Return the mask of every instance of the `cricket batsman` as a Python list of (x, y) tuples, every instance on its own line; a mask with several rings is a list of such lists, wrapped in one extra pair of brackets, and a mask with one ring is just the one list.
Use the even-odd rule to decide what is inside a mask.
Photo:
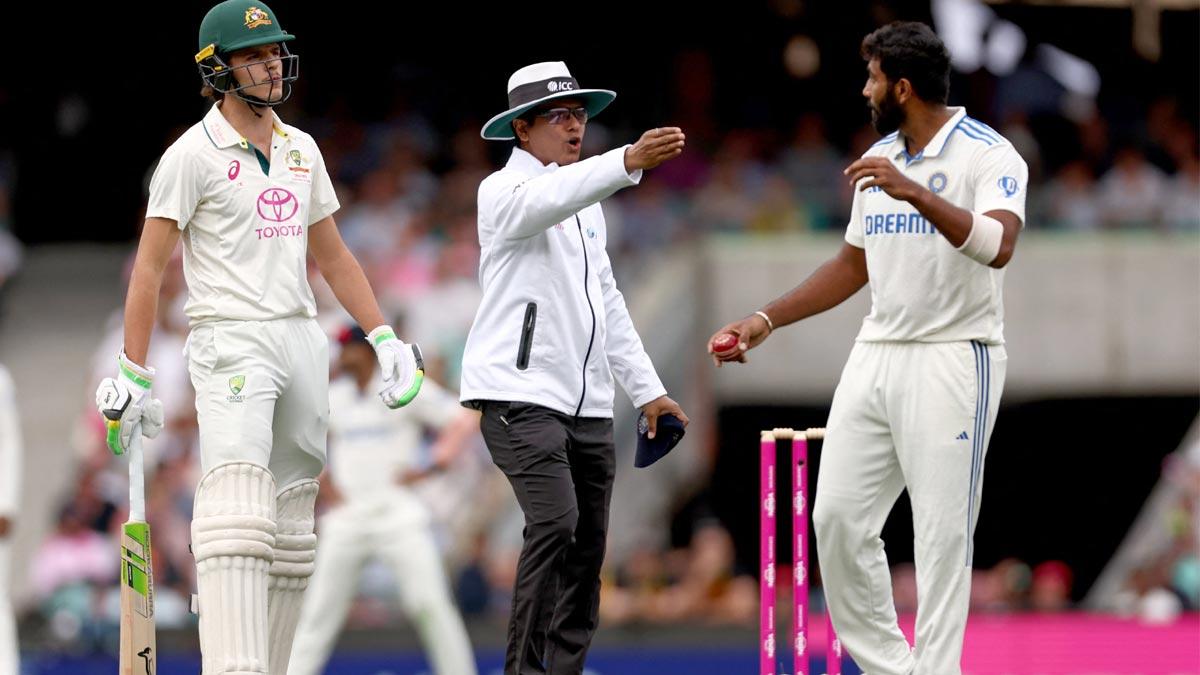
[(279, 16), (258, 0), (227, 0), (213, 7), (201, 22), (195, 59), (203, 82), (202, 94), (215, 100), (208, 113), (164, 152), (152, 179), (146, 217), (125, 302), (124, 339), (116, 376), (103, 382), (97, 394), (98, 408), (122, 410), (120, 419), (109, 423), (108, 445), (117, 455), (124, 452), (137, 428), (150, 437), (162, 427), (162, 408), (152, 395), (155, 371), (145, 360), (164, 268), (182, 235), (190, 331), (185, 352), (196, 396), (202, 474), (195, 497), (191, 536), (197, 566), (199, 627), (203, 674), (286, 674), (296, 625), (316, 553), (314, 502), (325, 459), (328, 413), (328, 344), (315, 319), (317, 307), (305, 273), (308, 252), (342, 305), (364, 328), (382, 370), (381, 400), (390, 408), (399, 408), (417, 396), (423, 377), (419, 350), (399, 340), (384, 320), (360, 265), (344, 245), (332, 215), (340, 207), (318, 147), (309, 134), (284, 123), (272, 109), (287, 99), (298, 74), (298, 57), (287, 50), (294, 36), (284, 31)]

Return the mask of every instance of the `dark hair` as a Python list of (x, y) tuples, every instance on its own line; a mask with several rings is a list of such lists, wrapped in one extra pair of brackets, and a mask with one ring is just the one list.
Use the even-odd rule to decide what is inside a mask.
[(201, 87), (200, 95), (213, 101), (221, 101), (224, 97), (224, 93), (216, 90), (206, 83)]
[(522, 142), (517, 132), (515, 123), (518, 119), (526, 122), (528, 126), (533, 126), (538, 113), (538, 105), (516, 117), (509, 123), (513, 131), (513, 140), (516, 148), (522, 148)]
[(861, 47), (862, 57), (866, 60), (878, 59), (880, 69), (892, 84), (902, 79), (909, 80), (916, 95), (924, 101), (946, 103), (948, 99), (950, 67), (949, 53), (942, 41), (927, 24), (916, 22), (893, 22), (867, 35), (863, 40)]

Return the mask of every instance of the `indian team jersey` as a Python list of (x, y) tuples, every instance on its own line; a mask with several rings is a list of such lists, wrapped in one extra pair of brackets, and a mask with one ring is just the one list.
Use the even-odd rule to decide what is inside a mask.
[(381, 404), (377, 392), (384, 387), (381, 376), (377, 373), (364, 392), (350, 377), (342, 377), (329, 384), (330, 434), (329, 469), (334, 484), (344, 499), (350, 502), (373, 499), (397, 491), (397, 477), (406, 469), (414, 469), (419, 466), (418, 455), (425, 429), (439, 430), (450, 423), (462, 410), (457, 398), (433, 381), (426, 379), (417, 398), (403, 408), (392, 410)]
[(238, 134), (214, 104), (203, 120), (184, 133), (163, 155), (152, 178), (146, 216), (173, 219), (184, 233), (184, 270), (189, 293), (185, 309), (192, 326), (212, 320), (268, 320), (294, 316), (315, 317), (316, 307), (306, 274), (307, 228), (335, 212), (340, 207), (317, 145), (309, 135), (274, 118), (269, 162)]
[[(865, 250), (873, 309), (864, 321), (857, 339), (864, 342), (881, 341), (941, 342), (975, 340), (990, 344), (1003, 344), (1002, 271), (974, 261), (958, 251), (909, 203), (891, 198), (879, 187), (855, 192), (845, 241)], [(954, 205), (980, 214), (999, 209), (1014, 213), (1024, 223), (1028, 168), (1011, 144), (991, 128), (967, 116), (964, 108), (951, 108), (952, 116), (919, 154), (909, 157), (903, 136), (895, 132), (876, 143), (863, 157), (888, 157), (903, 174)]]

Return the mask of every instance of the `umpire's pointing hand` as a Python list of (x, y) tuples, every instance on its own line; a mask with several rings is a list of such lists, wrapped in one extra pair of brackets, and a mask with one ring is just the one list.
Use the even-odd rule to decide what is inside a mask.
[(639, 170), (654, 168), (666, 161), (680, 155), (685, 144), (685, 136), (679, 127), (663, 127), (646, 131), (637, 142), (626, 149), (624, 159), (626, 171), (630, 173)]

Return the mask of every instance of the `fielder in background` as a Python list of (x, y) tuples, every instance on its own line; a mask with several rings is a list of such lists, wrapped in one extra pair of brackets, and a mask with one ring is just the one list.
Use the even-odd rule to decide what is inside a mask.
[(481, 248), (480, 275), (483, 294), (463, 355), (461, 401), (483, 412), (481, 428), (493, 460), (508, 478), (525, 517), (524, 542), (517, 569), (505, 662), (506, 675), (580, 674), (598, 622), (601, 567), (604, 555), (615, 466), (613, 439), (614, 376), (647, 419), (652, 438), (660, 415), (671, 414), (688, 423), (680, 407), (668, 396), (640, 340), (613, 275), (601, 200), (640, 181), (643, 172), (681, 154), (685, 139), (678, 127), (648, 130), (638, 142), (580, 161), (586, 123), (616, 98), (609, 90), (581, 89), (563, 62), (544, 62), (518, 69), (508, 80), (508, 109), (492, 118), (481, 131), (485, 140), (517, 140), (506, 166), (483, 180), (478, 193), (478, 234)]
[(21, 439), (19, 417), (13, 381), (7, 369), (0, 365), (0, 673), (19, 673), (19, 654), (14, 609), (12, 605), (8, 586), (11, 573), (11, 540), (19, 503), (19, 491), (21, 483)]
[(268, 5), (251, 0), (228, 0), (213, 7), (200, 24), (197, 62), (204, 85), (202, 94), (216, 100), (207, 115), (164, 152), (152, 179), (144, 226), (126, 298), (124, 343), (116, 378), (102, 382), (100, 391), (113, 394), (97, 406), (123, 411), (109, 426), (109, 447), (120, 455), (139, 424), (147, 437), (162, 428), (162, 406), (151, 396), (154, 371), (145, 361), (164, 269), (182, 234), (190, 332), (186, 348), (189, 372), (196, 396), (202, 474), (195, 498), (191, 534), (197, 568), (199, 627), (203, 675), (266, 673), (284, 675), (303, 596), (315, 559), (314, 510), (318, 476), (324, 467), (328, 414), (328, 340), (315, 322), (316, 306), (306, 275), (306, 255), (310, 253), (341, 304), (368, 333), (383, 371), (382, 402), (393, 409), (413, 400), (423, 379), (418, 351), (400, 341), (384, 322), (362, 269), (342, 241), (332, 215), (340, 207), (317, 145), (309, 135), (281, 121), (272, 108), (287, 99), (298, 73), (297, 58), (285, 46), (292, 39)]
[[(723, 327), (710, 341), (727, 332), (739, 337), (733, 349), (712, 354), (718, 363), (745, 361), (745, 352), (762, 343), (774, 330), (836, 306), (870, 283), (873, 308), (863, 323), (832, 402), (814, 508), (818, 552), (832, 619), (845, 648), (864, 671), (879, 675), (958, 675), (969, 600), (973, 533), (978, 515), (984, 459), (1004, 383), (1006, 356), (1003, 344), (1001, 286), (1025, 217), (1027, 166), (1008, 141), (960, 108), (947, 107), (950, 60), (942, 41), (923, 23), (892, 23), (867, 36), (861, 44), (869, 75), (863, 93), (882, 139), (844, 171), (856, 191), (843, 249), (796, 288), (746, 318)], [(915, 645), (911, 648), (898, 627), (881, 530), (898, 496), (906, 486), (912, 500), (919, 599)]]
[[(290, 662), (289, 675), (318, 675), (324, 668), (358, 588), (361, 571), (370, 557), (380, 558), (392, 569), (404, 609), (418, 633), (436, 675), (474, 675), (477, 671), (470, 643), (453, 599), (432, 530), (430, 511), (406, 485), (445, 470), (475, 437), (478, 414), (460, 407), (457, 398), (427, 378), (419, 398), (399, 412), (386, 411), (375, 400), (374, 393), (382, 384), (371, 349), (358, 326), (343, 332), (338, 362), (342, 376), (330, 384), (330, 462), (328, 471), (338, 503), (319, 519), (320, 546), (314, 575), (304, 603)], [(439, 432), (426, 463), (418, 456), (426, 429)]]

